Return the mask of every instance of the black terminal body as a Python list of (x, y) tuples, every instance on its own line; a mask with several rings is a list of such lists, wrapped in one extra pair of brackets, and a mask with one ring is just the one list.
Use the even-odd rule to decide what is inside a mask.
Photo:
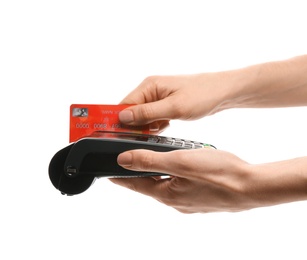
[(53, 157), (49, 165), (49, 176), (52, 183), (56, 189), (60, 190), (62, 194), (73, 195), (81, 193), (88, 189), (96, 179), (101, 177), (118, 178), (160, 176), (165, 174), (154, 172), (143, 172), (127, 170), (118, 165), (117, 158), (120, 153), (130, 150), (139, 149), (145, 149), (162, 152), (166, 152), (181, 149), (193, 149), (209, 147), (210, 148), (215, 148), (214, 146), (207, 144), (181, 139), (150, 135), (128, 133), (112, 132), (95, 132), (93, 136), (81, 139), (77, 142), (73, 143), (57, 152)]

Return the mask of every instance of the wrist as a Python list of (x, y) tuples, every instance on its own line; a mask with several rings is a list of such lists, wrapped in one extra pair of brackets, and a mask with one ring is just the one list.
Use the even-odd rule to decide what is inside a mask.
[(249, 166), (248, 174), (250, 178), (248, 182), (248, 187), (246, 187), (245, 192), (252, 200), (255, 204), (256, 207), (276, 205), (278, 204), (291, 202), (305, 200), (307, 199), (307, 157), (298, 158), (284, 161)]
[[(199, 74), (196, 82), (202, 87), (205, 94), (203, 103), (204, 101), (208, 107), (208, 101), (210, 102), (209, 106), (213, 109), (208, 114), (214, 114), (221, 111), (228, 109), (248, 106), (248, 104), (252, 102), (256, 99), (257, 92), (254, 92), (252, 86), (255, 85), (258, 79), (259, 69), (256, 65), (252, 67), (228, 71), (209, 73)], [(210, 93), (210, 97), (209, 101), (207, 93)]]
[(239, 101), (242, 97), (240, 91), (244, 88), (243, 86), (247, 85), (247, 80), (244, 75), (242, 75), (238, 69), (233, 71), (228, 71), (207, 73), (197, 74), (192, 77), (193, 81), (189, 84), (197, 86), (199, 91), (196, 97), (199, 97), (200, 105), (199, 107), (203, 107), (204, 111), (204, 115), (211, 115), (224, 110), (236, 107)]
[(304, 55), (287, 60), (263, 63), (236, 70), (223, 73), (228, 76), (227, 77), (225, 92), (225, 99), (221, 105), (222, 109), (237, 108), (280, 107), (295, 106), (303, 106), (307, 105), (306, 94), (307, 96), (307, 55)]
[(223, 72), (224, 84), (224, 94), (222, 99), (220, 105), (221, 110), (231, 109), (232, 108), (249, 107), (253, 106), (254, 101), (259, 99), (260, 93), (255, 89), (262, 83), (259, 76), (261, 69), (261, 65), (257, 65), (249, 67), (230, 71)]

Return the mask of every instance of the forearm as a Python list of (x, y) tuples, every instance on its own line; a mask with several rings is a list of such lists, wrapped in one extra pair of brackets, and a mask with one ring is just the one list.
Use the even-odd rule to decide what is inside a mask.
[(307, 55), (305, 55), (282, 61), (265, 63), (256, 65), (233, 71), (225, 72), (224, 76), (229, 83), (224, 89), (225, 93), (220, 106), (221, 110), (231, 108), (236, 108), (240, 107), (245, 108), (275, 107), (303, 106), (307, 105)]
[(307, 200), (307, 157), (302, 157), (289, 160), (277, 162), (255, 165), (250, 165), (250, 172), (249, 176), (252, 178), (248, 183), (250, 184), (246, 188), (246, 193), (256, 202), (256, 206), (267, 206), (296, 201)]

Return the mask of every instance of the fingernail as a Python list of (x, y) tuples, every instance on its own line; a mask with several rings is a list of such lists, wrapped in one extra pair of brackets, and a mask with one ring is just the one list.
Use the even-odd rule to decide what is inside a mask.
[(156, 122), (152, 122), (154, 123), (149, 124), (149, 128), (150, 132), (155, 132), (159, 131), (159, 124)]
[(134, 120), (134, 116), (132, 111), (130, 110), (124, 110), (120, 112), (119, 115), (119, 120), (123, 123), (132, 123)]
[(117, 161), (119, 165), (127, 167), (127, 166), (131, 166), (132, 164), (132, 154), (128, 152), (129, 153), (125, 153), (119, 154), (118, 158), (117, 156)]

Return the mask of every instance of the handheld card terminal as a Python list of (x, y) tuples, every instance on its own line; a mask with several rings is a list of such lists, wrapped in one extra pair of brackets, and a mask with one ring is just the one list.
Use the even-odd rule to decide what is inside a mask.
[(53, 157), (49, 165), (49, 176), (51, 181), (55, 188), (59, 190), (62, 194), (71, 195), (80, 194), (89, 188), (96, 179), (102, 177), (117, 178), (160, 176), (165, 175), (157, 172), (141, 172), (128, 170), (123, 168), (117, 164), (117, 156), (122, 152), (135, 149), (147, 149), (155, 151), (164, 152), (181, 149), (216, 148), (209, 144), (181, 139), (152, 135), (102, 131), (96, 132), (90, 136), (73, 143), (57, 152)]

